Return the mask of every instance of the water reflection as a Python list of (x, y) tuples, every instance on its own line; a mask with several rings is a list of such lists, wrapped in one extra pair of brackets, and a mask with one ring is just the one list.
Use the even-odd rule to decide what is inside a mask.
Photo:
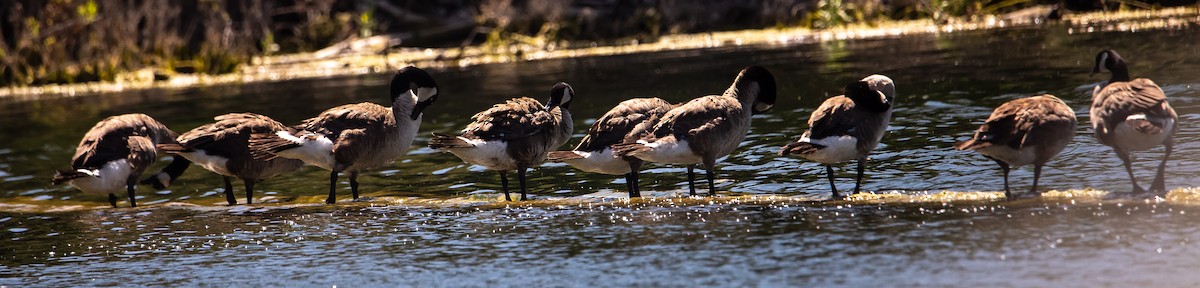
[[(361, 190), (378, 202), (321, 205), (327, 173), (311, 167), (260, 184), (257, 193), (267, 205), (224, 207), (220, 178), (195, 166), (167, 192), (139, 186), (139, 201), (163, 206), (138, 209), (86, 209), (106, 206), (105, 199), (47, 183), (53, 169), (65, 167), (81, 134), (105, 115), (146, 112), (178, 131), (189, 130), (227, 112), (256, 112), (292, 124), (337, 104), (384, 101), (386, 78), (380, 75), (182, 90), (160, 90), (0, 104), (0, 211), (0, 223), (0, 285), (212, 285), (281, 286), (294, 283), (363, 286), (452, 286), (489, 284), (666, 286), (685, 285), (760, 286), (865, 286), (882, 283), (940, 286), (1046, 286), (1081, 283), (1115, 286), (1150, 285), (1180, 286), (1199, 281), (1189, 269), (1200, 264), (1190, 239), (1198, 237), (1194, 199), (1168, 201), (1052, 199), (1005, 203), (983, 193), (968, 193), (984, 200), (844, 203), (810, 203), (828, 194), (819, 164), (774, 155), (777, 148), (802, 131), (808, 114), (826, 97), (836, 94), (844, 83), (876, 72), (892, 77), (899, 88), (895, 118), (864, 179), (864, 190), (920, 196), (942, 190), (998, 191), (1003, 183), (992, 162), (975, 154), (952, 151), (952, 143), (964, 139), (995, 106), (1015, 98), (1044, 93), (1058, 95), (1081, 115), (1075, 143), (1047, 166), (1040, 185), (1046, 189), (1093, 188), (1122, 192), (1130, 188), (1117, 158), (1094, 140), (1086, 123), (1091, 87), (1104, 79), (1087, 75), (1095, 51), (1111, 47), (1128, 56), (1133, 75), (1154, 79), (1165, 91), (1182, 119), (1176, 149), (1167, 170), (1167, 187), (1195, 186), (1200, 127), (1186, 124), (1200, 121), (1200, 63), (1193, 58), (1200, 34), (1192, 27), (1181, 31), (1069, 34), (1063, 29), (983, 31), (784, 46), (740, 47), (451, 68), (430, 71), (445, 87), (439, 102), (429, 108), (415, 149), (395, 166), (363, 175)], [(727, 195), (781, 195), (785, 198), (662, 199), (620, 202), (623, 180), (578, 172), (560, 164), (539, 167), (530, 174), (530, 192), (544, 199), (536, 204), (496, 204), (497, 176), (422, 147), (429, 132), (452, 132), (465, 125), (467, 116), (516, 95), (543, 98), (547, 84), (567, 80), (581, 93), (572, 109), (581, 128), (624, 98), (655, 96), (677, 102), (722, 91), (740, 68), (750, 62), (770, 68), (779, 79), (780, 101), (770, 113), (756, 116), (742, 148), (719, 164), (717, 187)], [(661, 197), (687, 191), (682, 167), (649, 165), (642, 177), (643, 191)], [(1033, 177), (1029, 170), (1016, 170), (1011, 177), (1018, 190)], [(1135, 168), (1148, 178), (1154, 163), (1141, 160)], [(850, 177), (850, 164), (838, 169)]]

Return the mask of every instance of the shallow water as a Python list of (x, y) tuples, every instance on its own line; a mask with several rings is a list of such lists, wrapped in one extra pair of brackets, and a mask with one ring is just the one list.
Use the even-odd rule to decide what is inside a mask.
[[(194, 166), (167, 192), (139, 186), (139, 203), (151, 208), (87, 209), (107, 206), (106, 198), (47, 183), (54, 169), (66, 168), (78, 138), (102, 117), (133, 112), (148, 113), (181, 133), (228, 112), (259, 112), (289, 124), (344, 103), (386, 101), (386, 75), (0, 103), (0, 285), (593, 285), (660, 286), (720, 284), (724, 286), (926, 284), (935, 286), (1196, 286), (1197, 206), (1190, 202), (1055, 198), (1007, 203), (991, 199), (819, 203), (809, 201), (829, 195), (823, 168), (805, 160), (776, 157), (777, 148), (804, 130), (808, 113), (845, 83), (875, 73), (891, 76), (897, 83), (897, 106), (890, 130), (873, 156), (863, 189), (901, 195), (926, 195), (927, 191), (997, 191), (1003, 186), (996, 164), (978, 155), (954, 151), (949, 146), (967, 136), (998, 104), (1042, 92), (1059, 96), (1078, 112), (1080, 123), (1075, 143), (1047, 167), (1039, 184), (1044, 190), (1088, 188), (1124, 192), (1129, 190), (1128, 178), (1111, 151), (1091, 138), (1087, 110), (1092, 86), (1107, 78), (1087, 75), (1099, 49), (1114, 48), (1129, 60), (1134, 77), (1150, 77), (1163, 87), (1181, 118), (1176, 150), (1168, 166), (1167, 187), (1196, 187), (1200, 58), (1195, 57), (1200, 29), (1067, 34), (1067, 28), (989, 30), (792, 46), (750, 46), (429, 70), (441, 84), (439, 102), (428, 109), (417, 146), (398, 164), (361, 176), (361, 190), (376, 201), (331, 206), (317, 204), (325, 197), (327, 172), (311, 167), (261, 183), (255, 197), (271, 204), (225, 208), (220, 177)], [(740, 68), (754, 63), (771, 69), (779, 81), (780, 100), (770, 113), (757, 116), (740, 150), (719, 164), (718, 188), (725, 197), (710, 201), (667, 197), (686, 190), (684, 168), (650, 165), (642, 176), (643, 192), (665, 198), (629, 203), (611, 200), (624, 194), (624, 182), (614, 176), (591, 175), (561, 165), (544, 165), (530, 173), (534, 204), (497, 205), (498, 176), (422, 147), (429, 132), (452, 132), (465, 126), (467, 116), (514, 95), (545, 98), (551, 83), (569, 81), (578, 93), (570, 107), (582, 134), (594, 118), (625, 98), (657, 96), (676, 102), (724, 90)], [(1159, 150), (1139, 154), (1138, 173), (1146, 185), (1160, 156)], [(1013, 173), (1014, 190), (1025, 189), (1032, 177), (1029, 167)], [(851, 164), (839, 168), (839, 188), (852, 189)], [(348, 184), (341, 182), (339, 200), (349, 200)]]

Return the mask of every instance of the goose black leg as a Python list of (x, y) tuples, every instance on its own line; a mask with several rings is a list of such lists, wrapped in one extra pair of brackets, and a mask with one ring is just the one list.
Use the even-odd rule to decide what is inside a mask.
[(630, 197), (641, 197), (640, 190), (639, 172), (641, 163), (640, 159), (636, 160), (626, 160), (629, 162), (631, 170), (630, 175), (632, 179), (632, 184), (630, 191)]
[(501, 179), (503, 192), (504, 192), (506, 202), (507, 201), (512, 201), (510, 195), (508, 187), (509, 182), (507, 176), (507, 171), (506, 171), (500, 170), (502, 171), (499, 171)]
[(1164, 173), (1165, 167), (1167, 160), (1172, 152), (1173, 148), (1173, 141), (1169, 140), (1164, 144), (1165, 148), (1165, 153), (1162, 159), (1158, 168), (1157, 172), (1150, 189), (1152, 193), (1153, 192), (1165, 197), (1167, 192), (1165, 188), (1165, 177)]
[(696, 195), (696, 191), (694, 181), (695, 183), (694, 165), (688, 165), (687, 168), (687, 172), (690, 192), (691, 197)]
[(1040, 176), (1042, 165), (1034, 165), (1034, 178), (1033, 185), (1030, 190), (1026, 197), (1040, 196), (1042, 194), (1037, 190), (1038, 183)]
[(338, 176), (338, 172), (335, 171), (330, 173), (330, 180), (329, 191), (328, 196), (325, 202), (328, 204), (334, 204), (336, 201), (336, 185)]
[(857, 162), (856, 173), (857, 171), (856, 184), (853, 192), (851, 195), (860, 193), (860, 189), (861, 181), (864, 175), (866, 158), (860, 158)]
[(709, 196), (712, 197), (712, 196), (716, 196), (716, 191), (714, 183), (714, 175), (713, 168), (709, 166), (706, 170), (707, 181), (709, 186)]
[(358, 174), (360, 174), (356, 171), (349, 173), (349, 182), (351, 187), (353, 200), (357, 200), (359, 197), (359, 189), (358, 191), (359, 184), (357, 180)]
[(246, 195), (246, 204), (252, 204), (253, 193), (254, 189), (253, 191), (255, 185), (258, 180), (256, 179), (243, 179)]
[(1118, 156), (1123, 162), (1123, 164), (1130, 178), (1133, 188), (1133, 194), (1142, 194), (1146, 192), (1142, 187), (1138, 185), (1135, 177), (1132, 171), (1130, 155), (1126, 152), (1122, 150), (1113, 148)]
[(228, 205), (236, 205), (237, 203), (233, 194), (232, 184), (231, 181), (231, 177), (227, 176), (223, 176), (224, 186), (224, 194), (227, 201)]
[(137, 183), (136, 176), (130, 178), (130, 180), (127, 180), (127, 192), (131, 207), (136, 207), (135, 193), (134, 188), (135, 190), (135, 184)]
[(117, 208), (118, 207), (117, 204), (118, 197), (114, 194), (113, 193), (109, 193), (108, 195), (109, 201), (111, 205), (113, 208)]
[(526, 201), (527, 199), (526, 176), (526, 168), (518, 168), (518, 179), (520, 183), (521, 191), (521, 195), (520, 200), (522, 201)]
[(832, 192), (831, 197), (834, 199), (838, 199), (842, 198), (838, 191), (836, 187), (834, 171), (831, 165), (826, 165), (826, 169), (827, 175), (831, 188)]
[(636, 190), (636, 186), (635, 179), (636, 175), (633, 171), (625, 174), (625, 178), (627, 186), (629, 198), (641, 197), (639, 196)]
[(1013, 198), (1009, 185), (1009, 176), (1011, 168), (1008, 164), (1002, 161), (993, 159), (1001, 167), (1003, 178), (1004, 184), (1004, 188), (1006, 199), (1012, 200)]

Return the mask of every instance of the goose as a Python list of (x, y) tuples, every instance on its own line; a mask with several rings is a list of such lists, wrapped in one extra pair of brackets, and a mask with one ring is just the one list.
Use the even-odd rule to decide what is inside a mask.
[(387, 165), (406, 154), (419, 128), (424, 110), (438, 98), (438, 86), (432, 77), (423, 70), (410, 66), (398, 70), (393, 76), (390, 83), (390, 108), (367, 102), (338, 106), (324, 111), (316, 117), (305, 120), (300, 124), (264, 137), (252, 137), (251, 142), (251, 152), (261, 159), (269, 160), (278, 157), (302, 160), (307, 164), (331, 171), (329, 179), (329, 193), (325, 203), (334, 204), (336, 199), (336, 186), (339, 173), (348, 172), (353, 199), (358, 199), (358, 176), (362, 171)]
[(566, 83), (559, 82), (552, 87), (549, 101), (544, 105), (532, 98), (524, 97), (511, 99), (472, 116), (473, 123), (469, 124), (458, 136), (435, 133), (429, 143), (430, 148), (455, 155), (467, 163), (481, 166), (499, 172), (506, 201), (512, 201), (508, 187), (507, 173), (516, 169), (521, 190), (521, 201), (527, 200), (526, 169), (545, 163), (547, 153), (566, 143), (572, 135), (573, 123), (568, 107), (575, 93), (572, 87)]
[(1005, 197), (1011, 200), (1021, 196), (1013, 194), (1009, 188), (1008, 178), (1010, 169), (1030, 164), (1034, 164), (1034, 177), (1033, 184), (1026, 196), (1040, 196), (1037, 187), (1042, 167), (1050, 160), (1056, 157), (1073, 139), (1077, 122), (1075, 112), (1065, 103), (1054, 95), (1046, 94), (1009, 101), (999, 106), (975, 132), (972, 138), (955, 145), (956, 150), (973, 150), (994, 161), (1001, 167), (1004, 179)]
[(1124, 59), (1115, 50), (1103, 50), (1096, 55), (1092, 74), (1111, 71), (1111, 79), (1093, 88), (1093, 101), (1090, 108), (1090, 118), (1095, 137), (1103, 144), (1111, 147), (1123, 163), (1132, 183), (1134, 195), (1148, 192), (1138, 185), (1132, 170), (1130, 152), (1146, 150), (1161, 145), (1165, 146), (1165, 152), (1159, 166), (1149, 192), (1164, 196), (1166, 192), (1164, 176), (1165, 165), (1173, 149), (1173, 138), (1178, 120), (1177, 114), (1168, 102), (1164, 91), (1151, 80), (1144, 78), (1131, 79)]
[(888, 77), (876, 74), (845, 86), (844, 95), (834, 96), (824, 101), (811, 115), (808, 121), (810, 127), (795, 141), (785, 145), (780, 151), (780, 155), (796, 155), (825, 165), (832, 192), (832, 198), (843, 198), (836, 188), (833, 164), (857, 159), (857, 172), (856, 185), (852, 194), (859, 193), (867, 157), (880, 141), (890, 121), (895, 95), (895, 87), (893, 81)]
[(580, 143), (572, 151), (558, 151), (550, 152), (547, 157), (549, 162), (561, 162), (587, 172), (611, 175), (625, 175), (629, 198), (640, 197), (638, 183), (638, 171), (643, 161), (634, 157), (615, 157), (610, 146), (628, 141), (635, 141), (645, 135), (664, 114), (676, 106), (664, 100), (657, 98), (636, 98), (621, 102), (598, 119), (590, 128)]
[(253, 156), (249, 148), (250, 137), (254, 134), (268, 134), (287, 129), (283, 124), (266, 116), (250, 113), (232, 113), (213, 117), (217, 122), (204, 125), (187, 132), (176, 138), (178, 143), (158, 144), (158, 149), (170, 153), (179, 155), (208, 170), (223, 176), (226, 199), (229, 205), (237, 205), (233, 192), (231, 177), (243, 179), (247, 205), (252, 203), (254, 185), (262, 180), (299, 169), (305, 163), (300, 160), (277, 157), (270, 160), (259, 159)]
[[(51, 180), (54, 185), (59, 185), (65, 182), (85, 193), (94, 194), (108, 194), (110, 204), (116, 209), (118, 197), (114, 194), (124, 188), (127, 193), (131, 207), (136, 207), (135, 186), (138, 177), (157, 160), (159, 151), (155, 148), (156, 144), (174, 143), (177, 134), (158, 121), (144, 114), (124, 114), (105, 118), (96, 124), (88, 131), (80, 142), (72, 159), (71, 170), (58, 170)], [(185, 158), (175, 157), (170, 165), (161, 173), (142, 182), (166, 186), (184, 172), (190, 164)]]
[(635, 142), (628, 141), (612, 146), (617, 157), (633, 157), (650, 162), (687, 165), (690, 195), (695, 195), (695, 166), (700, 163), (706, 170), (710, 196), (715, 196), (714, 171), (717, 159), (729, 155), (739, 146), (749, 130), (752, 115), (765, 112), (774, 105), (776, 98), (776, 84), (774, 76), (766, 69), (760, 66), (750, 66), (741, 70), (731, 86), (721, 95), (712, 95), (696, 98), (668, 111), (650, 131)]

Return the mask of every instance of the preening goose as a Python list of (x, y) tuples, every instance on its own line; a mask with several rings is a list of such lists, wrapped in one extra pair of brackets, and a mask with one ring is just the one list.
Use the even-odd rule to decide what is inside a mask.
[(628, 141), (636, 141), (649, 132), (661, 117), (675, 106), (664, 100), (657, 98), (636, 98), (621, 102), (598, 119), (591, 127), (580, 143), (571, 151), (556, 151), (548, 153), (548, 161), (565, 163), (583, 171), (611, 175), (625, 175), (629, 197), (640, 197), (638, 182), (638, 172), (643, 160), (633, 157), (617, 157), (610, 146)]
[(368, 102), (344, 105), (332, 108), (289, 129), (276, 132), (273, 136), (255, 137), (251, 141), (251, 151), (266, 159), (271, 159), (267, 154), (301, 161), (331, 171), (328, 197), (325, 202), (331, 204), (335, 202), (338, 173), (347, 172), (354, 200), (358, 198), (358, 176), (361, 171), (381, 167), (389, 164), (406, 154), (419, 128), (423, 111), (438, 98), (438, 87), (433, 78), (423, 70), (411, 66), (399, 70), (391, 79), (389, 96), (393, 107), (386, 107)]
[(1009, 188), (1008, 178), (1010, 169), (1030, 164), (1034, 164), (1034, 180), (1027, 196), (1040, 196), (1037, 187), (1042, 167), (1050, 160), (1057, 156), (1073, 139), (1077, 122), (1075, 112), (1061, 100), (1053, 95), (1046, 94), (1009, 101), (999, 106), (981, 126), (977, 129), (972, 138), (956, 145), (957, 150), (973, 150), (994, 161), (1001, 167), (1004, 179), (1005, 196), (1010, 200), (1023, 195), (1014, 195)]
[(689, 187), (691, 195), (695, 195), (694, 168), (696, 164), (702, 164), (706, 170), (710, 196), (716, 194), (714, 183), (714, 167), (717, 159), (729, 155), (739, 146), (749, 129), (752, 115), (767, 111), (774, 105), (776, 98), (776, 83), (772, 74), (765, 68), (758, 66), (750, 66), (741, 70), (731, 86), (721, 95), (710, 95), (691, 100), (667, 112), (654, 126), (651, 131), (635, 142), (630, 141), (612, 146), (617, 157), (634, 157), (651, 162), (686, 165), (688, 169)]
[(573, 123), (568, 107), (575, 93), (572, 87), (566, 83), (560, 82), (552, 87), (549, 101), (544, 105), (534, 99), (526, 97), (512, 99), (475, 114), (472, 118), (473, 122), (463, 129), (460, 136), (434, 133), (429, 143), (430, 148), (451, 153), (468, 163), (482, 166), (490, 170), (499, 171), (506, 201), (511, 201), (508, 186), (507, 173), (516, 169), (521, 188), (521, 200), (527, 200), (526, 169), (545, 163), (547, 153), (566, 143), (572, 135)]
[[(125, 114), (106, 118), (100, 121), (87, 132), (76, 148), (70, 170), (60, 170), (52, 177), (52, 183), (56, 185), (66, 182), (85, 193), (96, 194), (108, 194), (110, 203), (115, 209), (118, 198), (115, 194), (123, 188), (127, 193), (131, 207), (136, 207), (135, 186), (137, 179), (158, 157), (157, 144), (175, 143), (176, 134), (160, 122), (144, 114)], [(176, 157), (163, 173), (144, 181), (165, 187), (185, 171), (190, 163), (184, 158)]]
[(254, 157), (249, 149), (250, 139), (255, 134), (270, 136), (275, 132), (286, 130), (286, 126), (266, 116), (250, 113), (232, 113), (215, 117), (216, 122), (198, 127), (177, 137), (178, 144), (162, 144), (156, 145), (160, 150), (179, 155), (208, 170), (223, 176), (226, 200), (231, 205), (237, 204), (233, 192), (231, 177), (242, 179), (244, 183), (247, 205), (252, 203), (254, 185), (265, 179), (296, 170), (304, 165), (304, 161), (279, 157)]
[(808, 121), (810, 127), (796, 141), (783, 146), (779, 155), (795, 155), (824, 164), (830, 184), (833, 198), (842, 198), (836, 187), (834, 171), (831, 165), (851, 160), (857, 159), (857, 170), (856, 185), (852, 194), (860, 191), (861, 180), (864, 173), (867, 157), (880, 141), (890, 121), (895, 95), (895, 86), (891, 79), (882, 75), (872, 75), (844, 87), (844, 95), (831, 97), (825, 101), (813, 112)]
[(1168, 102), (1165, 94), (1161, 88), (1151, 80), (1145, 78), (1131, 79), (1124, 59), (1112, 49), (1097, 53), (1093, 74), (1102, 72), (1106, 70), (1111, 72), (1110, 80), (1093, 88), (1093, 102), (1090, 109), (1090, 117), (1095, 136), (1102, 144), (1112, 147), (1123, 163), (1133, 186), (1133, 193), (1138, 194), (1147, 192), (1137, 182), (1132, 170), (1130, 152), (1146, 150), (1161, 145), (1165, 146), (1165, 151), (1149, 192), (1164, 196), (1166, 192), (1164, 176), (1165, 164), (1173, 150), (1173, 138), (1178, 120), (1177, 114)]

